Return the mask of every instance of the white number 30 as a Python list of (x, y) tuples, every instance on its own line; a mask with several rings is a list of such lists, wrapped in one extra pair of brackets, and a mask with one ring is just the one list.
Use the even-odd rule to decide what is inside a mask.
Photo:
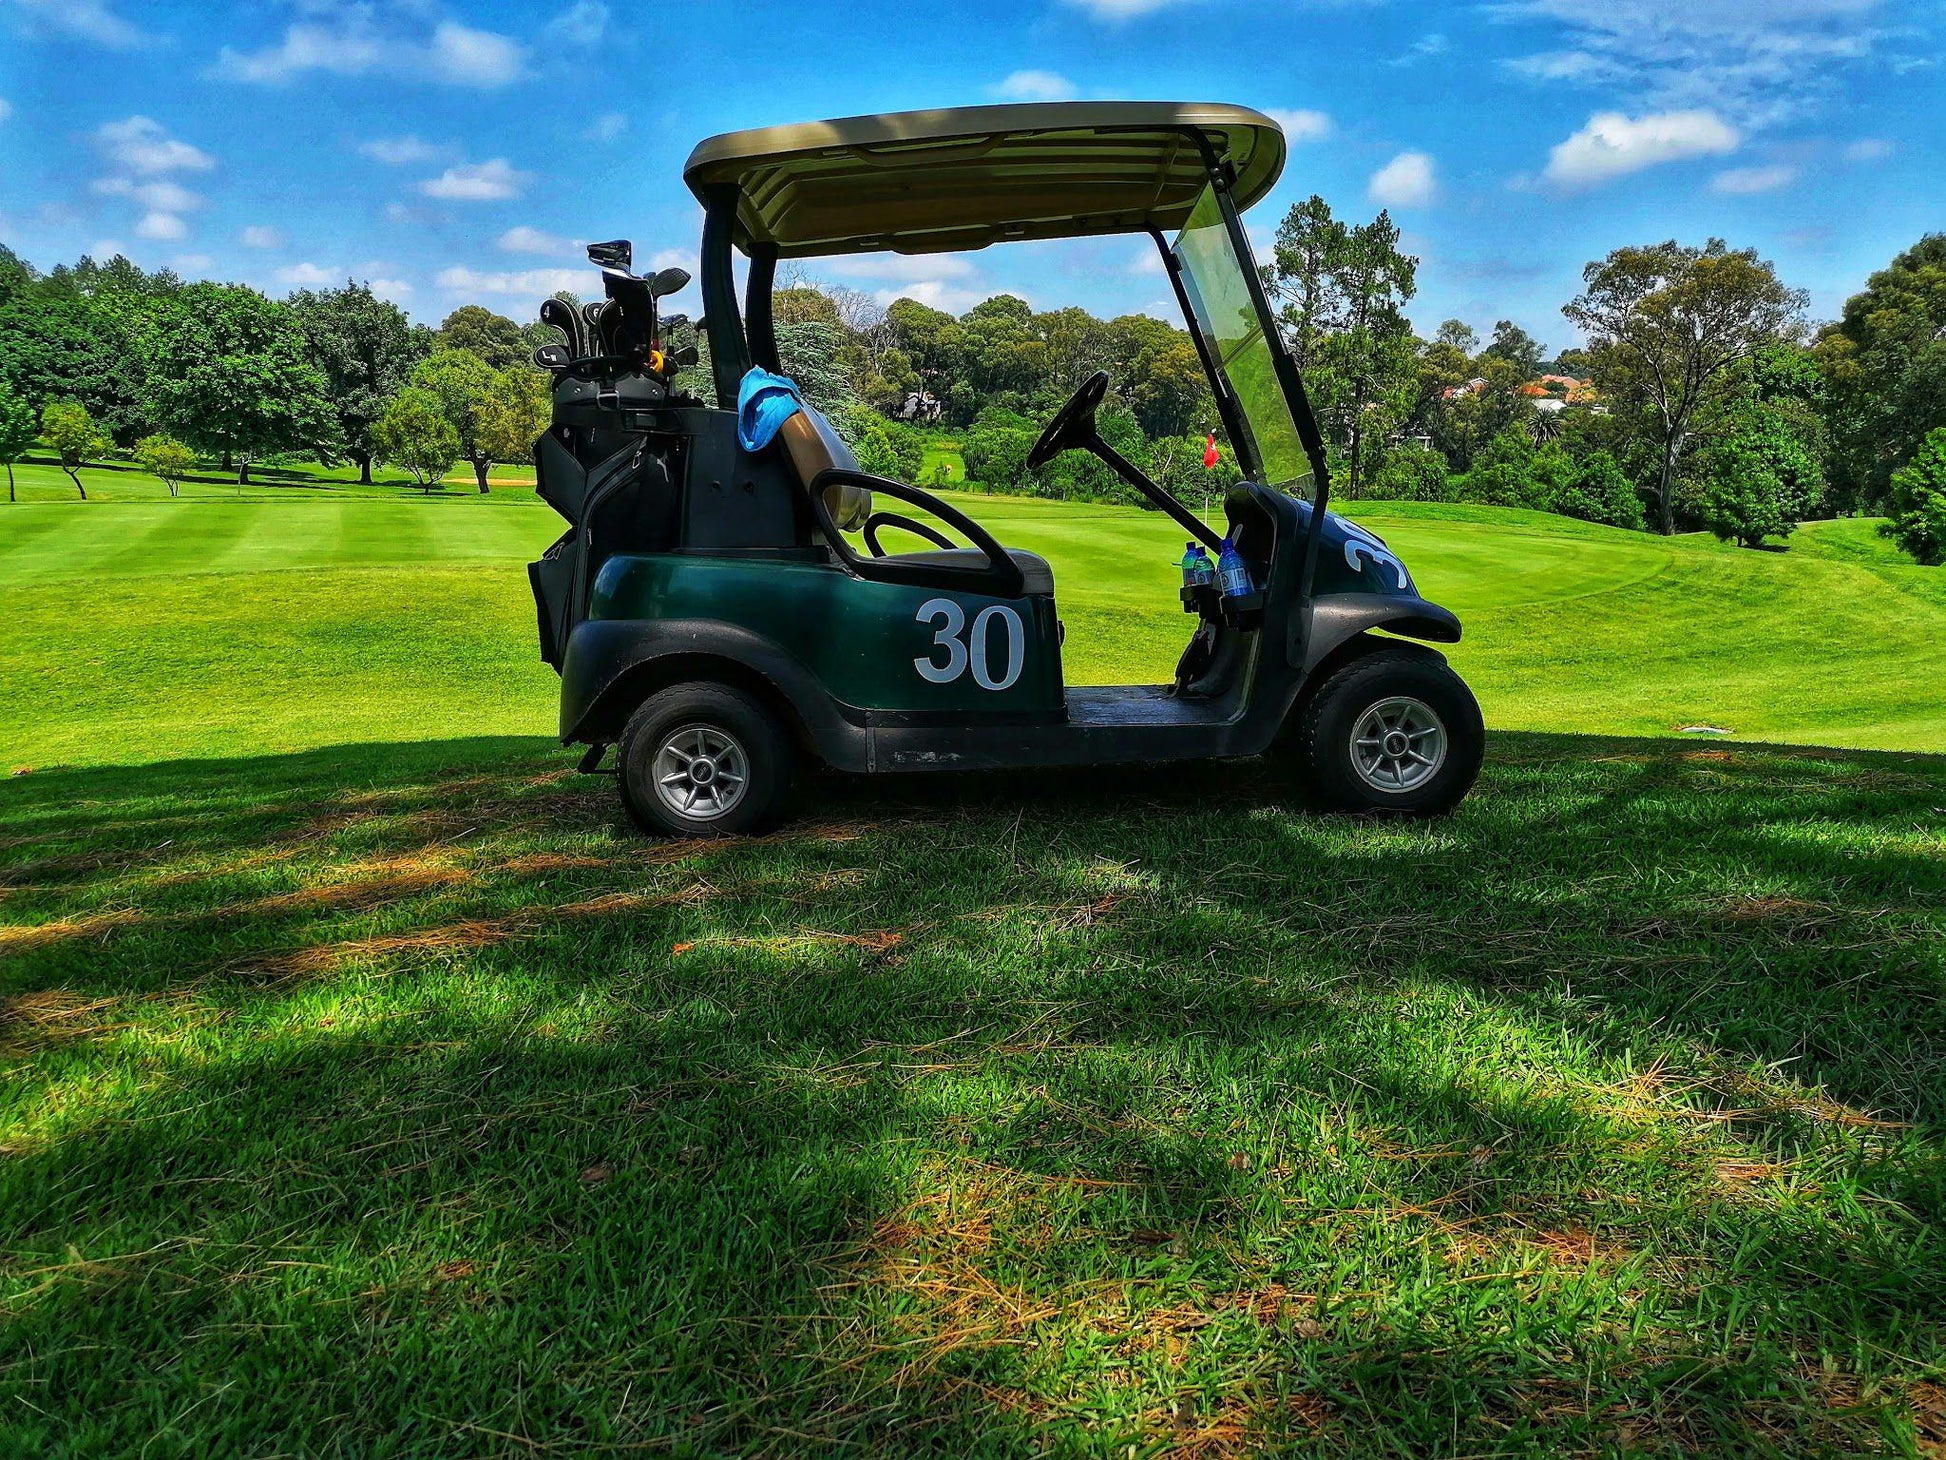
[[(936, 684), (953, 683), (970, 669), (975, 683), (985, 691), (1003, 691), (1015, 685), (1024, 665), (1025, 633), (1021, 619), (1013, 607), (991, 604), (974, 617), (970, 637), (964, 641), (959, 637), (967, 625), (963, 608), (955, 601), (944, 597), (926, 601), (915, 614), (919, 623), (940, 623), (934, 634), (934, 650), (945, 650), (944, 664), (931, 657), (914, 658), (914, 667), (923, 679)], [(989, 627), (997, 618), (1006, 628), (1006, 664), (1004, 676), (996, 679), (991, 673), (988, 649)]]

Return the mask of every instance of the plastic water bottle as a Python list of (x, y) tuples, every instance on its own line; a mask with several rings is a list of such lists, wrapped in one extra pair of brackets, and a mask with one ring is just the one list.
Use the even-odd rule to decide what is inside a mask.
[(1222, 542), (1218, 559), (1218, 573), (1222, 594), (1226, 597), (1240, 597), (1248, 595), (1254, 591), (1247, 565), (1237, 550), (1231, 537), (1227, 535)]
[(1199, 543), (1194, 546), (1197, 559), (1197, 586), (1208, 586), (1214, 584), (1216, 577), (1216, 564), (1209, 556), (1207, 548)]
[(1183, 576), (1183, 587), (1193, 588), (1206, 579), (1201, 578), (1201, 566), (1198, 556), (1198, 544), (1191, 542), (1185, 544), (1186, 550), (1180, 564)]

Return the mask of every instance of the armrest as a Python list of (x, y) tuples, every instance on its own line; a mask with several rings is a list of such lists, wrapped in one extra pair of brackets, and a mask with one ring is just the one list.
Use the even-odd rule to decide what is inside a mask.
[[(1024, 578), (1020, 568), (992, 536), (963, 513), (921, 489), (843, 467), (824, 470), (808, 485), (812, 511), (828, 542), (849, 570), (863, 579), (924, 587), (950, 587), (1000, 598), (1018, 598), (1024, 593)], [(828, 487), (851, 484), (913, 504), (931, 513), (968, 538), (988, 561), (984, 567), (966, 568), (905, 563), (892, 559), (861, 557), (844, 538), (824, 500)]]

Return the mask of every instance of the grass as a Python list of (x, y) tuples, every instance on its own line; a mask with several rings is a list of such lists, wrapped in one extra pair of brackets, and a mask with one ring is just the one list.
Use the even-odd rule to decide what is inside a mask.
[(71, 1455), (610, 1453), (1250, 1454), (1906, 1453), (1946, 1441), (1946, 1015), (1946, 766), (1932, 758), (1499, 735), (1482, 789), (1452, 821), (1424, 828), (1317, 818), (1265, 768), (1003, 783), (825, 786), (809, 819), (769, 840), (726, 846), (644, 844), (619, 827), (611, 797), (535, 741), (434, 741), (19, 777), (0, 788), (6, 882), (0, 1111), (0, 1450)]
[[(941, 1455), (1928, 1454), (1946, 1446), (1946, 769), (1938, 698), (1941, 591), (1855, 522), (1808, 527), (1783, 555), (1656, 540), (1486, 509), (1362, 511), (1470, 627), (1459, 657), (1495, 727), (1483, 784), (1453, 819), (1425, 827), (1317, 817), (1274, 764), (969, 781), (819, 782), (784, 833), (739, 845), (646, 844), (623, 829), (610, 786), (567, 769), (519, 566), (559, 525), (526, 491), (406, 499), (336, 483), (167, 502), (132, 478), (91, 504), (28, 502), (0, 517), (6, 763), (36, 769), (0, 782), (0, 1455), (932, 1452)], [(1180, 640), (1167, 525), (1126, 511), (975, 497), (970, 511), (1056, 563), (1077, 678), (1164, 674)], [(1666, 738), (1689, 715), (1763, 734), (1901, 747), (1815, 750)]]

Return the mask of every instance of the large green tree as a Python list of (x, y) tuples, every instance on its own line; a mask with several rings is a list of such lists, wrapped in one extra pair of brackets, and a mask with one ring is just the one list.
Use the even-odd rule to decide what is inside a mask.
[(288, 299), (310, 360), (323, 375), (336, 416), (340, 449), (359, 466), (361, 484), (371, 483), (371, 465), (376, 449), (370, 430), (392, 396), (405, 386), (415, 365), (431, 351), (430, 330), (412, 324), (401, 308), (375, 295), (367, 284), (348, 281), (343, 288), (297, 292)]
[(119, 442), (125, 445), (154, 425), (147, 359), (138, 345), (148, 321), (182, 288), (180, 280), (166, 269), (149, 275), (120, 255), (102, 265), (87, 257), (41, 276), (9, 253), (10, 264), (0, 260), (0, 379), (38, 410), (53, 400), (76, 400)]
[(1933, 233), (1897, 257), (1887, 268), (1872, 275), (1863, 291), (1847, 300), (1840, 320), (1822, 332), (1815, 351), (1830, 392), (1828, 417), (1832, 432), (1831, 478), (1839, 506), (1849, 510), (1871, 510), (1885, 503), (1892, 473), (1911, 457), (1931, 432), (1946, 424), (1946, 233)]
[(1652, 501), (1657, 529), (1667, 535), (1675, 530), (1675, 493), (1679, 468), (1699, 427), (1714, 410), (1740, 397), (1739, 368), (1759, 350), (1791, 336), (1806, 304), (1806, 295), (1785, 285), (1754, 250), (1732, 250), (1719, 238), (1698, 249), (1674, 242), (1618, 249), (1584, 269), (1584, 289), (1562, 312), (1590, 337), (1589, 353), (1598, 387), (1615, 408), (1629, 411), (1654, 441), (1656, 465)]
[(264, 455), (302, 449), (328, 454), (338, 446), (336, 418), (325, 376), (311, 361), (293, 309), (245, 286), (199, 283), (183, 287), (150, 321), (144, 341), (157, 424), (190, 446), (236, 466), (238, 483), (247, 482), (250, 461)]
[(461, 443), (440, 399), (430, 391), (410, 385), (393, 397), (372, 428), (373, 440), (381, 459), (406, 471), (412, 482), (428, 495), (440, 485), (460, 455)]
[(1891, 474), (1890, 485), (1890, 519), (1880, 530), (1921, 563), (1934, 566), (1946, 564), (1946, 426), (1929, 432), (1909, 462)]
[(513, 321), (479, 305), (466, 305), (449, 313), (437, 331), (437, 347), (447, 350), (461, 350), (471, 353), (496, 370), (529, 362), (533, 346), (520, 326)]

